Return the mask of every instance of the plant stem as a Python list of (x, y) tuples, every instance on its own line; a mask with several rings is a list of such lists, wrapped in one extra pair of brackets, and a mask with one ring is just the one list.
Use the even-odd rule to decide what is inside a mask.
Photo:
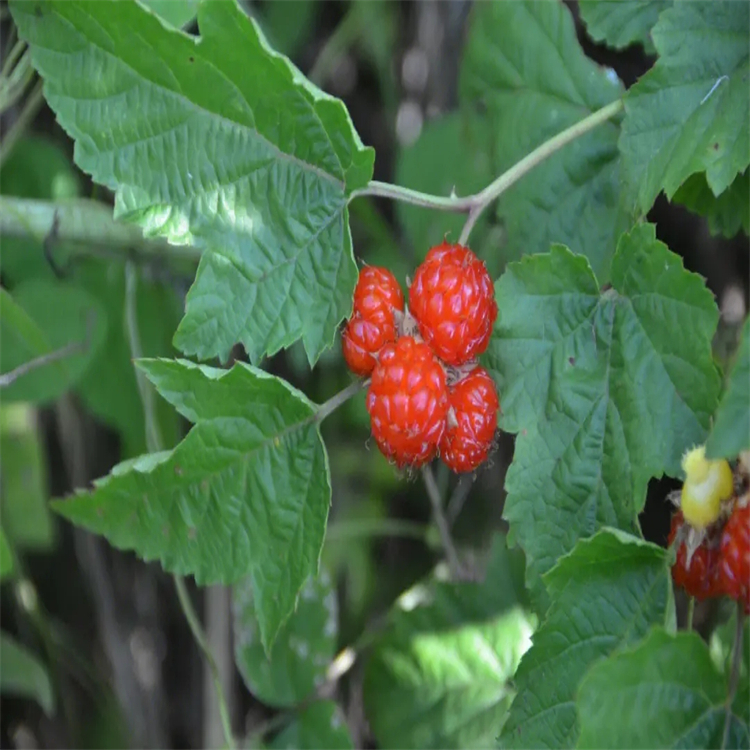
[(71, 342), (61, 348), (32, 359), (20, 365), (14, 369), (4, 374), (0, 375), (0, 389), (9, 386), (16, 380), (29, 372), (79, 352), (84, 351), (87, 347), (86, 342)]
[(725, 719), (721, 747), (724, 750), (727, 746), (731, 724), (733, 702), (736, 694), (741, 670), (744, 634), (744, 605), (742, 601), (738, 601), (736, 611), (736, 626), (733, 647), (732, 665), (730, 674), (727, 698), (725, 706)]
[[(146, 444), (149, 452), (158, 452), (164, 450), (164, 445), (156, 413), (156, 406), (154, 390), (143, 373), (136, 367), (135, 372), (139, 393), (143, 406), (146, 435)], [(133, 360), (141, 359), (143, 355), (140, 339), (137, 316), (137, 270), (132, 261), (128, 261), (125, 266), (126, 298), (126, 304), (125, 317), (130, 349)]]
[(180, 576), (174, 575), (174, 581), (180, 605), (196, 642), (203, 653), (211, 671), (217, 696), (222, 725), (227, 745), (230, 750), (235, 750), (236, 746), (232, 731), (225, 698), (218, 669), (189, 596), (184, 579)]
[(688, 599), (687, 620), (686, 625), (686, 630), (690, 632), (693, 628), (693, 622), (695, 606), (695, 599), (693, 596), (689, 596)]
[(357, 538), (379, 537), (381, 536), (390, 537), (409, 538), (424, 541), (426, 536), (427, 528), (421, 524), (400, 519), (383, 518), (381, 519), (364, 519), (360, 520), (335, 522), (330, 525), (327, 531), (326, 538), (327, 542), (342, 541)]
[(426, 464), (422, 469), (422, 474), (429, 499), (432, 505), (433, 515), (441, 537), (442, 545), (447, 557), (452, 576), (456, 580), (460, 580), (463, 575), (462, 567), (450, 534), (450, 530), (442, 508), (442, 500), (430, 465)]
[(314, 416), (314, 422), (321, 422), (344, 403), (369, 385), (369, 379), (365, 380), (357, 380), (329, 399), (320, 406)]
[[(209, 667), (214, 683), (222, 726), (228, 749), (235, 750), (235, 743), (220, 674), (207, 640), (191, 601), (182, 576), (173, 576), (179, 602), (193, 636)], [(141, 359), (142, 355), (137, 316), (137, 270), (132, 261), (128, 261), (126, 267), (125, 318), (129, 344), (133, 360)], [(135, 372), (146, 425), (146, 441), (149, 452), (157, 452), (165, 449), (158, 423), (153, 388), (140, 370), (136, 368)]]
[(33, 120), (44, 101), (43, 92), (43, 86), (40, 79), (32, 90), (17, 118), (8, 132), (3, 139), (0, 145), (0, 169), (14, 147), (16, 142), (21, 136), (29, 125)]
[(193, 246), (176, 246), (162, 239), (146, 239), (139, 227), (115, 221), (111, 207), (103, 203), (86, 199), (67, 200), (58, 202), (0, 196), (0, 231), (3, 235), (23, 238), (32, 237), (41, 243), (52, 234), (59, 241), (84, 247), (87, 254), (94, 254), (93, 246), (104, 245), (129, 253), (136, 252), (146, 255), (196, 262), (200, 259), (201, 251)]
[(425, 208), (469, 214), (458, 243), (465, 244), (476, 221), (489, 204), (539, 164), (566, 145), (614, 116), (624, 108), (621, 100), (617, 100), (591, 114), (547, 141), (518, 162), (481, 191), (468, 197), (447, 197), (437, 196), (382, 182), (372, 181), (364, 188), (352, 192), (350, 199), (366, 196), (389, 198)]
[(308, 74), (308, 78), (317, 85), (322, 85), (326, 80), (339, 56), (347, 50), (357, 37), (360, 31), (356, 5), (353, 5), (337, 26), (322, 48)]

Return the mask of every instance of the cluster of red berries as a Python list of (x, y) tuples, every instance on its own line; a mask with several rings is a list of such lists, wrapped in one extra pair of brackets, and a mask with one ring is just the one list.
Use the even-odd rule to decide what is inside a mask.
[(687, 537), (689, 529), (680, 510), (673, 515), (668, 544), (676, 542), (677, 556), (672, 569), (673, 581), (698, 601), (726, 595), (737, 601), (743, 601), (745, 613), (750, 614), (750, 506), (747, 495), (733, 503), (728, 517), (724, 516), (706, 530), (697, 547), (691, 552)]
[(497, 314), (493, 283), (483, 263), (466, 247), (445, 242), (431, 249), (417, 270), (409, 289), (408, 309), (397, 281), (389, 270), (370, 266), (363, 268), (354, 292), (353, 313), (343, 333), (342, 348), (349, 370), (362, 377), (372, 376), (366, 401), (374, 438), (381, 452), (400, 467), (417, 468), (438, 455), (455, 472), (472, 472), (488, 457), (494, 441), (499, 405), (495, 384), (486, 370), (477, 364), (475, 358), (486, 350)]

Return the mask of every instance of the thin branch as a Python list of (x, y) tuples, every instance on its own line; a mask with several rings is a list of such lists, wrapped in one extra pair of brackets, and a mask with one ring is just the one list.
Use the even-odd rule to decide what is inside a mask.
[(732, 665), (730, 674), (727, 698), (725, 706), (725, 719), (721, 747), (724, 750), (727, 746), (731, 724), (731, 720), (733, 713), (733, 704), (737, 689), (741, 670), (744, 634), (744, 624), (745, 616), (743, 603), (741, 600), (737, 602), (736, 615), (736, 626), (733, 647)]
[(330, 525), (326, 533), (326, 542), (344, 541), (356, 538), (388, 537), (407, 538), (424, 541), (428, 530), (425, 525), (400, 519), (388, 518), (374, 518), (335, 522)]
[(44, 102), (42, 81), (40, 79), (34, 87), (26, 100), (20, 113), (8, 132), (2, 140), (0, 144), (0, 169), (14, 148), (16, 142), (20, 138), (31, 123)]
[(475, 476), (475, 474), (468, 474), (462, 475), (454, 489), (449, 499), (446, 510), (446, 516), (449, 526), (452, 527), (459, 515), (472, 488)]
[(459, 239), (460, 244), (465, 244), (474, 225), (487, 206), (495, 200), (504, 192), (543, 161), (569, 143), (618, 114), (623, 108), (622, 100), (617, 100), (591, 114), (542, 144), (491, 183), (481, 191), (471, 196), (460, 198), (456, 196), (447, 197), (437, 196), (373, 180), (366, 187), (352, 192), (350, 199), (366, 196), (389, 198), (426, 208), (468, 214), (467, 220)]
[[(183, 577), (173, 576), (180, 605), (196, 642), (202, 652), (211, 672), (215, 688), (221, 721), (228, 748), (234, 750), (236, 746), (232, 732), (227, 705), (218, 668), (187, 591)], [(125, 319), (132, 359), (140, 359), (142, 355), (137, 316), (137, 269), (130, 260), (126, 265)], [(147, 447), (150, 452), (157, 452), (165, 449), (158, 425), (153, 389), (141, 371), (135, 369), (136, 376), (144, 413)]]
[(194, 638), (202, 652), (207, 662), (212, 675), (217, 695), (222, 725), (228, 748), (235, 750), (236, 746), (232, 730), (219, 672), (202, 628), (189, 596), (184, 579), (180, 576), (174, 575), (174, 582), (180, 604)]
[(88, 341), (82, 342), (72, 342), (66, 345), (61, 348), (28, 361), (8, 372), (0, 375), (0, 388), (4, 388), (9, 386), (16, 380), (26, 374), (41, 367), (85, 350), (88, 346)]
[(324, 84), (338, 58), (347, 50), (356, 39), (360, 32), (358, 15), (356, 5), (353, 5), (339, 23), (322, 48), (310, 70), (308, 76), (309, 80), (318, 85)]
[(463, 570), (456, 550), (452, 540), (449, 527), (443, 512), (441, 496), (430, 465), (426, 464), (421, 470), (427, 493), (431, 503), (434, 518), (440, 534), (443, 548), (448, 560), (453, 578), (459, 581), (463, 576)]
[(58, 223), (55, 236), (59, 241), (81, 246), (83, 253), (89, 255), (96, 254), (96, 247), (102, 245), (125, 252), (130, 256), (133, 252), (152, 257), (167, 257), (193, 263), (201, 258), (201, 249), (186, 245), (173, 245), (163, 239), (153, 239), (145, 238), (141, 229), (135, 225), (114, 221), (112, 208), (106, 204), (88, 199), (65, 200), (59, 202), (0, 196), (0, 235), (23, 238), (31, 237), (42, 243), (50, 234), (56, 219)]
[(318, 422), (322, 421), (344, 403), (369, 385), (369, 379), (365, 380), (359, 380), (355, 381), (325, 402), (320, 406), (314, 416), (313, 421)]
[(689, 595), (688, 600), (687, 617), (686, 626), (686, 630), (690, 632), (693, 628), (693, 624), (695, 607), (695, 597)]
[[(125, 267), (125, 320), (132, 360), (140, 360), (143, 356), (137, 318), (137, 289), (138, 273), (134, 264), (128, 260)], [(146, 444), (149, 452), (158, 452), (164, 449), (164, 444), (157, 418), (155, 395), (154, 390), (141, 370), (134, 368), (139, 392), (143, 407), (146, 435)]]

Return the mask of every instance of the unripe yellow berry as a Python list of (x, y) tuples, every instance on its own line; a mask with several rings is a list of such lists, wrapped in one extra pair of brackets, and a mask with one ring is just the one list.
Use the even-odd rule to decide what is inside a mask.
[(711, 460), (706, 459), (704, 445), (686, 452), (682, 460), (682, 467), (686, 475), (681, 494), (681, 509), (686, 522), (696, 529), (703, 529), (716, 521), (720, 514), (722, 503), (733, 495), (733, 473), (728, 463), (725, 459)]

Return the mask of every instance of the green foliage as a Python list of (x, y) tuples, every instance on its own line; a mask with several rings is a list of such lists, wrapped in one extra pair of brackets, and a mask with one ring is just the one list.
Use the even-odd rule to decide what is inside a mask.
[(161, 395), (196, 426), (173, 451), (154, 454), (122, 465), (97, 483), (94, 489), (55, 503), (54, 507), (70, 521), (107, 537), (115, 547), (133, 550), (146, 560), (159, 559), (165, 569), (177, 574), (193, 574), (198, 583), (231, 583), (250, 576), (262, 643), (269, 650), (281, 625), (293, 611), (302, 583), (316, 572), (331, 498), (327, 457), (315, 420), (315, 406), (285, 382), (240, 362), (228, 371), (199, 366), (183, 360), (145, 360), (139, 364)]
[[(125, 280), (124, 265), (89, 261), (76, 266), (75, 282), (95, 297), (106, 312), (108, 324), (107, 339), (87, 369), (77, 386), (77, 391), (86, 406), (100, 419), (118, 431), (123, 440), (123, 453), (128, 458), (146, 451), (144, 416), (132, 361), (125, 316)], [(181, 310), (175, 292), (163, 284), (144, 278), (142, 274), (136, 289), (136, 319), (143, 356), (150, 357), (175, 355), (171, 340), (178, 324)], [(167, 402), (159, 400), (155, 409), (162, 439), (167, 447), (175, 446), (180, 436), (180, 419)]]
[[(396, 182), (408, 188), (446, 196), (452, 193), (463, 196), (478, 192), (492, 180), (492, 167), (483, 150), (488, 135), (484, 129), (471, 129), (459, 113), (453, 113), (436, 120), (428, 122), (418, 140), (399, 154), (396, 169)], [(413, 248), (416, 257), (420, 262), (430, 247), (442, 241), (446, 235), (450, 241), (457, 241), (466, 217), (461, 214), (439, 213), (400, 202), (396, 208), (399, 219)], [(482, 235), (484, 221), (473, 230), (473, 244), (480, 250), (485, 249), (479, 239)], [(498, 252), (495, 248), (486, 254), (490, 259)]]
[(0, 631), (0, 694), (16, 696), (35, 700), (43, 709), (49, 717), (53, 714), (55, 706), (55, 698), (52, 686), (46, 669), (38, 659), (8, 634)]
[(232, 346), (239, 340), (254, 361), (301, 338), (311, 364), (332, 341), (337, 325), (350, 311), (356, 268), (352, 254), (346, 203), (351, 191), (366, 184), (372, 173), (373, 151), (363, 147), (342, 104), (307, 82), (288, 60), (272, 51), (253, 22), (234, 3), (212, 2), (199, 5), (200, 42), (166, 27), (149, 12), (132, 3), (105, 4), (72, 2), (13, 3), (12, 10), (20, 34), (31, 46), (34, 65), (46, 81), (46, 98), (61, 123), (77, 142), (76, 163), (97, 181), (116, 191), (115, 216), (140, 223), (147, 235), (162, 235), (175, 243), (193, 243), (206, 249), (175, 342), (186, 354), (226, 359)]
[(277, 734), (271, 742), (265, 746), (271, 750), (318, 750), (323, 747), (329, 750), (349, 750), (354, 747), (348, 730), (340, 709), (334, 701), (318, 701), (299, 711), (294, 717), (290, 724)]
[(269, 705), (278, 706), (293, 706), (311, 695), (324, 681), (327, 669), (334, 656), (336, 644), (338, 610), (335, 590), (326, 571), (322, 568), (317, 578), (309, 578), (301, 590), (296, 610), (281, 628), (269, 656), (261, 643), (254, 603), (252, 580), (246, 578), (233, 587), (235, 656), (237, 665), (249, 690), (260, 700)]
[(201, 0), (140, 0), (141, 3), (149, 8), (169, 24), (178, 28), (184, 27), (195, 18), (197, 10)]
[(2, 528), (0, 528), (0, 582), (8, 577), (13, 572), (14, 564), (13, 555), (6, 536)]
[(258, 20), (274, 50), (290, 57), (294, 56), (313, 31), (318, 11), (321, 5), (313, 0), (286, 0), (282, 2), (265, 2)]
[(55, 529), (48, 508), (47, 472), (45, 458), (38, 429), (36, 411), (27, 404), (7, 404), (0, 407), (0, 506), (3, 528), (14, 548), (18, 550), (45, 551), (50, 549), (55, 541)]
[(539, 577), (576, 543), (605, 525), (632, 531), (643, 507), (648, 480), (666, 474), (679, 477), (681, 456), (686, 447), (703, 442), (721, 385), (709, 347), (718, 319), (716, 304), (701, 278), (684, 270), (681, 259), (656, 240), (654, 227), (644, 223), (621, 237), (612, 265), (612, 287), (602, 291), (585, 258), (560, 247), (511, 265), (495, 286), (500, 315), (485, 360), (500, 385), (503, 430), (518, 434), (514, 458), (506, 478), (507, 499), (504, 513), (513, 534), (526, 552), (530, 585), (539, 592)]
[(672, 6), (672, 0), (579, 0), (579, 10), (588, 33), (595, 41), (604, 43), (616, 49), (623, 49), (635, 43), (641, 44), (650, 55), (656, 52), (650, 34), (661, 12)]
[(49, 280), (30, 280), (14, 288), (13, 301), (5, 291), (2, 295), (2, 336), (0, 340), (0, 355), (4, 374), (43, 354), (47, 354), (69, 346), (75, 347), (63, 358), (36, 368), (22, 375), (2, 391), (4, 401), (33, 401), (46, 403), (59, 397), (80, 379), (106, 337), (106, 317), (95, 299), (84, 291), (61, 282)]
[(722, 235), (728, 238), (733, 237), (741, 230), (750, 235), (750, 170), (746, 169), (742, 174), (738, 175), (727, 189), (716, 197), (707, 183), (705, 173), (697, 173), (690, 176), (676, 191), (673, 197), (674, 202), (683, 205), (691, 211), (705, 217), (710, 231), (715, 235)]
[[(620, 652), (594, 666), (582, 682), (576, 703), (582, 726), (578, 748), (721, 748), (725, 714), (726, 690), (724, 678), (712, 664), (707, 646), (695, 632), (671, 634), (656, 628), (645, 640), (631, 649)], [(739, 705), (739, 701), (734, 704), (727, 747), (747, 747), (750, 738), (747, 721), (748, 705)]]
[(431, 748), (470, 748), (491, 746), (506, 715), (513, 691), (510, 681), (533, 631), (533, 618), (525, 610), (521, 567), (515, 553), (509, 553), (497, 539), (484, 584), (430, 582), (418, 585), (401, 596), (387, 632), (378, 639), (366, 668), (364, 687), (365, 706), (372, 730), (380, 747)]
[(579, 682), (590, 666), (622, 645), (638, 642), (654, 624), (666, 624), (673, 616), (670, 575), (665, 550), (618, 531), (603, 529), (590, 539), (582, 541), (544, 577), (552, 600), (544, 622), (534, 635), (532, 646), (522, 659), (515, 677), (517, 692), (500, 740), (501, 747), (575, 747), (579, 730), (574, 702)]
[(744, 323), (740, 336), (740, 341), (731, 370), (726, 388), (716, 412), (713, 427), (706, 443), (706, 450), (709, 457), (735, 459), (741, 451), (750, 449), (750, 317)]
[(654, 67), (629, 90), (625, 98), (625, 116), (620, 142), (625, 176), (640, 212), (647, 212), (662, 189), (670, 199), (689, 176), (704, 171), (708, 185), (715, 196), (721, 195), (750, 163), (750, 63), (749, 50), (750, 6), (746, 3), (697, 0), (676, 4), (661, 14), (652, 34), (659, 57)]
[[(486, 121), (492, 136), (482, 156), (489, 156), (493, 173), (500, 174), (551, 137), (622, 95), (622, 85), (615, 74), (594, 64), (581, 50), (569, 10), (559, 2), (488, 2), (475, 4), (461, 72), (461, 99), (468, 117)], [(508, 247), (504, 251), (509, 259), (546, 251), (554, 241), (578, 248), (589, 260), (599, 280), (608, 281), (611, 257), (620, 233), (629, 227), (632, 218), (622, 209), (620, 192), (621, 173), (617, 141), (619, 130), (616, 123), (605, 123), (547, 159), (500, 198), (497, 210), (507, 229)]]

